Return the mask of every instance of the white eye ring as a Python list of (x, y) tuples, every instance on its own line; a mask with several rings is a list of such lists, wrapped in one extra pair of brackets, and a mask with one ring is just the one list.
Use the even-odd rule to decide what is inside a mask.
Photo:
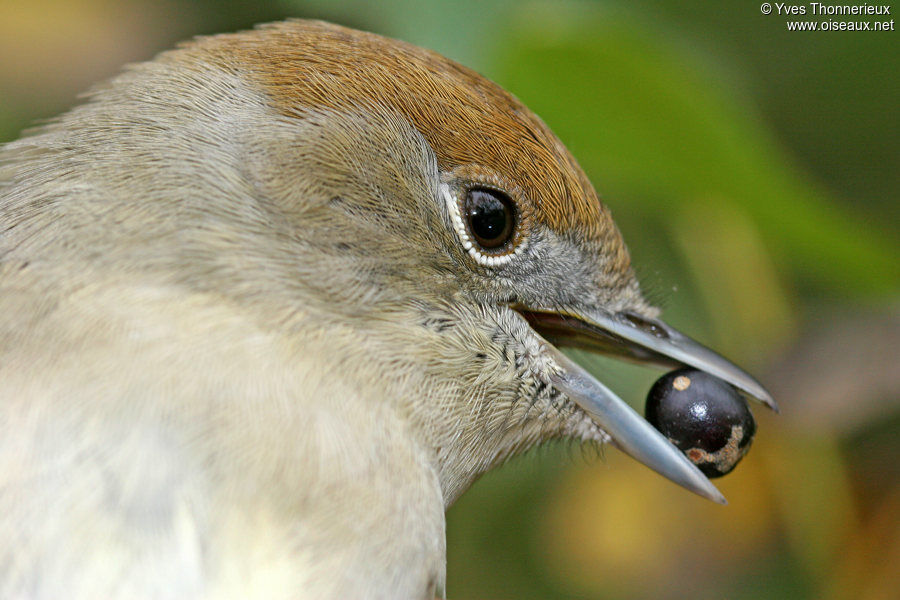
[(480, 251), (478, 246), (472, 239), (464, 223), (460, 209), (459, 201), (454, 196), (448, 184), (442, 183), (439, 188), (445, 201), (455, 231), (462, 245), (473, 259), (482, 266), (491, 267), (497, 267), (506, 265), (523, 252), (526, 246), (525, 239), (521, 241), (511, 253), (499, 255), (491, 255)]

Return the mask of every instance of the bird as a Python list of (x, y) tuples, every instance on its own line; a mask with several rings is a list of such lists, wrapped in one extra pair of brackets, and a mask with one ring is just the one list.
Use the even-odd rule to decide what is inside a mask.
[(774, 407), (772, 397), (750, 374), (665, 323), (644, 297), (612, 215), (571, 153), (538, 117), (498, 84), (438, 54), (403, 42), (319, 21), (289, 20), (241, 32), (195, 38), (94, 88), (85, 102), (0, 149), (0, 598), (154, 598), (428, 599), (446, 594), (445, 511), (485, 472), (541, 443), (558, 439), (615, 446), (676, 483), (719, 503), (725, 499), (699, 470), (617, 395), (558, 348), (579, 347), (643, 363), (691, 366), (729, 382), (747, 396)]

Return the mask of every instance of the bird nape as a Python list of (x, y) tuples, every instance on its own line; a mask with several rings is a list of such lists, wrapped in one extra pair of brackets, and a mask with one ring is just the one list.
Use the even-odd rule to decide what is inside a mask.
[(432, 52), (397, 41), (320, 22), (290, 21), (230, 35), (201, 38), (132, 68), (95, 90), (86, 102), (0, 151), (0, 598), (430, 598), (443, 592), (445, 572), (444, 511), (478, 476), (513, 455), (554, 437), (611, 443), (680, 485), (714, 501), (725, 501), (696, 465), (605, 386), (553, 345), (579, 346), (641, 362), (690, 366), (724, 385), (673, 383), (689, 402), (697, 389), (715, 405), (719, 388), (775, 404), (752, 376), (662, 322), (641, 294), (624, 241), (579, 165), (546, 125), (510, 94), (479, 75)]

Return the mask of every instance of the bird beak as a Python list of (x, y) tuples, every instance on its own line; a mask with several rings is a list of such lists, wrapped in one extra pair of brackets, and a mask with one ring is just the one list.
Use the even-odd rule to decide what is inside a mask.
[(684, 456), (677, 448), (614, 393), (552, 345), (571, 346), (613, 355), (637, 362), (658, 364), (666, 367), (689, 366), (699, 369), (726, 381), (748, 396), (777, 411), (777, 406), (770, 394), (750, 375), (726, 359), (659, 320), (648, 318), (633, 312), (609, 313), (601, 310), (579, 311), (538, 310), (518, 306), (514, 307), (548, 343), (548, 349), (562, 371), (550, 376), (552, 383), (586, 411), (611, 438), (612, 443), (627, 454), (676, 483), (706, 498), (724, 504), (726, 500), (701, 471)]

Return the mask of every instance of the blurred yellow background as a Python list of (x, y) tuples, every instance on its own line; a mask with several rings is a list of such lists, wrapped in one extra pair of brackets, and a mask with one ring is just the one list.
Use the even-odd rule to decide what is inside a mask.
[[(666, 319), (758, 374), (782, 405), (780, 417), (754, 407), (759, 426), (753, 449), (734, 473), (717, 482), (731, 503), (726, 508), (695, 498), (610, 448), (599, 455), (566, 443), (538, 450), (483, 478), (448, 514), (448, 595), (454, 599), (631, 598), (900, 598), (900, 280), (898, 232), (900, 61), (897, 32), (787, 32), (784, 16), (762, 14), (756, 2), (720, 3), (679, 0), (624, 0), (603, 2), (280, 0), (254, 2), (161, 0), (3, 0), (0, 4), (0, 143), (71, 106), (89, 86), (192, 35), (230, 31), (285, 17), (322, 18), (430, 47), (478, 70), (510, 90), (546, 120), (580, 161), (617, 218), (650, 299), (664, 307)], [(576, 357), (639, 409), (656, 373), (580, 353)]]

